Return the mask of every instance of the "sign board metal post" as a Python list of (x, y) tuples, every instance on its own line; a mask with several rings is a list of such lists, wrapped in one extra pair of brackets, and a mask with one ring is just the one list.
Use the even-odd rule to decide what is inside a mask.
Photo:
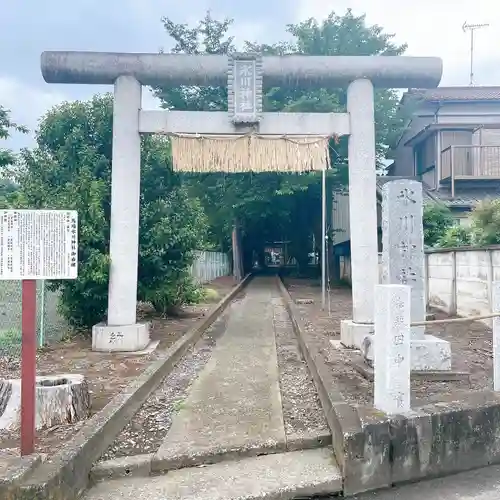
[(36, 331), (36, 280), (22, 280), (22, 340), (21, 363), (21, 456), (28, 455), (34, 453), (35, 435), (35, 409), (36, 365), (37, 336)]
[(34, 453), (36, 409), (36, 371), (37, 325), (36, 280), (51, 280), (76, 279), (77, 275), (78, 257), (77, 212), (60, 210), (0, 210), (0, 280), (22, 281), (22, 337), (21, 362), (21, 455), (28, 455)]
[(322, 234), (321, 249), (321, 276), (322, 298), (322, 309), (324, 312), (326, 305), (326, 260), (327, 262), (326, 249), (327, 236), (326, 225), (326, 171), (327, 167), (326, 162), (322, 170), (322, 191), (321, 200), (322, 222), (321, 230)]

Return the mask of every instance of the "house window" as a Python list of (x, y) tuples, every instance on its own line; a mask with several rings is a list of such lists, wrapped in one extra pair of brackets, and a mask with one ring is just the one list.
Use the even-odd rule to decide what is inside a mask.
[(417, 175), (421, 175), (425, 169), (424, 164), (422, 150), (422, 148), (420, 144), (419, 146), (417, 146), (415, 151), (416, 169), (416, 173)]
[(454, 220), (455, 225), (460, 226), (469, 227), (471, 222), (468, 216), (469, 216), (469, 212), (465, 212), (461, 217), (455, 217)]

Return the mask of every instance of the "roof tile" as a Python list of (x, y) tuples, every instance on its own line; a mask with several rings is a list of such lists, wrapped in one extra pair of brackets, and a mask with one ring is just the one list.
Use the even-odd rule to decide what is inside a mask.
[(458, 86), (456, 87), (440, 87), (433, 89), (411, 89), (407, 92), (408, 97), (413, 96), (417, 96), (422, 98), (426, 101), (444, 101), (448, 100), (453, 101), (473, 101), (496, 100), (500, 100), (500, 86), (488, 87), (475, 86), (469, 87)]
[[(401, 180), (405, 179), (410, 180), (414, 180), (419, 181), (418, 177), (396, 176), (378, 176), (376, 181), (377, 183), (377, 189), (381, 191), (384, 184), (391, 181)], [(422, 183), (423, 193), (423, 202), (435, 201), (433, 197), (429, 193), (430, 188), (424, 183), (420, 181)]]

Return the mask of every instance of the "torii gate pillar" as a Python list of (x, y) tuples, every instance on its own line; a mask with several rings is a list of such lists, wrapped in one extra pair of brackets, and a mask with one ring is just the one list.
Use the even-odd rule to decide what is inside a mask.
[[(214, 86), (227, 84), (228, 57), (211, 55), (95, 53), (91, 52), (44, 52), (41, 63), (43, 78), (49, 83), (109, 84), (115, 86), (113, 133), (111, 233), (110, 251), (111, 265), (107, 324), (94, 326), (93, 347), (98, 350), (115, 351), (137, 351), (145, 348), (149, 340), (148, 326), (136, 323), (140, 172), (140, 133), (168, 132), (211, 134), (235, 133), (226, 113), (140, 111), (141, 85), (172, 85)], [(375, 145), (373, 88), (430, 88), (438, 86), (442, 73), (442, 61), (438, 58), (390, 56), (264, 56), (262, 60), (262, 75), (267, 86), (279, 87), (293, 84), (319, 88), (348, 87), (348, 113), (333, 114), (265, 113), (259, 126), (260, 134), (291, 135), (349, 135), (349, 178), (353, 306), (353, 319), (342, 323), (342, 342), (346, 345), (356, 345), (369, 333), (373, 332), (375, 286), (378, 282), (378, 260), (376, 198)]]
[(376, 183), (376, 163), (374, 113), (374, 92), (371, 80), (360, 79), (352, 82), (347, 89), (347, 109), (350, 116), (351, 127), (348, 145), (350, 237), (351, 257), (351, 274), (353, 313), (352, 320), (341, 321), (341, 342), (348, 347), (361, 347), (364, 338), (374, 332), (374, 291), (379, 282)]

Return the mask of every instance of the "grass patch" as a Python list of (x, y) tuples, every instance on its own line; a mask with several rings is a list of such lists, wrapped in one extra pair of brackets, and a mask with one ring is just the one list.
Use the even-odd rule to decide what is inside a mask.
[(0, 330), (0, 348), (6, 348), (20, 345), (22, 340), (22, 336), (21, 331), (13, 328), (6, 330)]
[(218, 302), (220, 298), (220, 296), (216, 289), (208, 288), (203, 288), (203, 300), (206, 302)]

